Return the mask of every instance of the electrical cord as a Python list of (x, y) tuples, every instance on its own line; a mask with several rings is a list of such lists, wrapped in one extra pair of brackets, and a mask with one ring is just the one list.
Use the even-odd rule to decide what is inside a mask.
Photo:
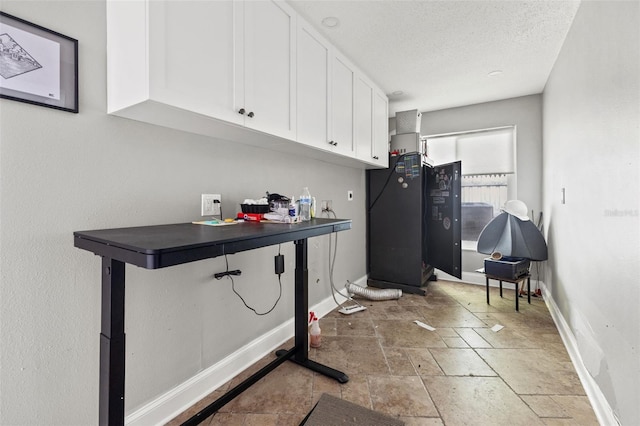
[[(337, 233), (335, 236), (333, 254), (332, 251), (332, 237), (333, 233), (329, 233), (329, 278), (330, 284), (332, 291), (332, 296), (337, 306), (341, 307), (344, 303), (339, 303), (336, 297), (336, 293), (359, 306), (363, 306), (352, 298), (348, 292), (346, 295), (340, 292), (336, 287), (333, 279), (333, 275), (337, 253), (338, 238)], [(331, 213), (337, 220), (337, 216), (332, 209), (325, 209), (321, 212), (326, 215), (330, 218)], [(347, 284), (351, 283), (348, 279)]]
[[(279, 290), (279, 295), (277, 299), (271, 308), (267, 311), (262, 313), (257, 311), (256, 309), (248, 305), (245, 300), (235, 288), (235, 283), (233, 279), (232, 275), (240, 275), (240, 270), (229, 271), (229, 265), (227, 255), (228, 254), (224, 254), (226, 266), (226, 271), (223, 273), (215, 274), (214, 277), (219, 280), (226, 276), (231, 280), (232, 286), (232, 290), (240, 299), (243, 303), (245, 307), (249, 309), (259, 316), (263, 316), (268, 314), (272, 312), (275, 308), (280, 300), (282, 295), (282, 289), (281, 274), (278, 274)], [(278, 247), (278, 254), (280, 254), (280, 244)]]
[(389, 172), (386, 179), (385, 183), (376, 197), (371, 203), (368, 208), (369, 212), (373, 208), (376, 203), (381, 196), (388, 185), (391, 178), (395, 171), (395, 168), (400, 161), (404, 159), (404, 157), (408, 155), (409, 154), (404, 154), (400, 156), (399, 156), (396, 162), (396, 166), (392, 167), (389, 168)]

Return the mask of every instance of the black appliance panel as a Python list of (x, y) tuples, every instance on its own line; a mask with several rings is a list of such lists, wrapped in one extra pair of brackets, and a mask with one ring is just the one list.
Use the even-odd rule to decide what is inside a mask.
[(458, 278), (462, 276), (461, 258), (461, 161), (435, 166), (431, 168), (426, 168), (424, 175), (427, 201), (424, 213), (424, 220), (426, 227), (426, 232), (423, 236), (423, 249), (430, 265)]
[(420, 287), (423, 283), (423, 262), (419, 237), (424, 231), (421, 212), (425, 201), (423, 187), (423, 171), (419, 154), (413, 153), (397, 157), (390, 157), (390, 169), (370, 171), (368, 183), (369, 216), (368, 225), (369, 249), (368, 253), (369, 275), (373, 279)]

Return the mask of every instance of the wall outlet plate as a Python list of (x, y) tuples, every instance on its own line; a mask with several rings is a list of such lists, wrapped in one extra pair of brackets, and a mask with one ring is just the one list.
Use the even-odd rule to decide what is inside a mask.
[(201, 216), (221, 216), (221, 194), (201, 194)]
[(347, 193), (347, 199), (348, 201), (352, 201), (354, 196), (354, 194), (352, 190), (348, 190)]

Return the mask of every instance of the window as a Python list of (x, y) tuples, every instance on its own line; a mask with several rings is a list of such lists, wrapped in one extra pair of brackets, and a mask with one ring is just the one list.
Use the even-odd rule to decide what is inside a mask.
[(500, 209), (508, 199), (516, 199), (515, 146), (515, 127), (506, 127), (502, 128), (427, 137), (427, 154), (437, 165), (462, 160), (462, 232), (463, 248), (475, 250), (475, 244), (480, 233), (486, 224), (500, 213)]

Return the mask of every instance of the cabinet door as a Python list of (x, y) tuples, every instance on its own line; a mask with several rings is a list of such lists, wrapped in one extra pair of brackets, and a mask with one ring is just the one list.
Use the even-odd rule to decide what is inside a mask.
[(244, 93), (245, 125), (267, 133), (295, 140), (295, 62), (294, 58), (295, 34), (295, 14), (286, 3), (268, 0), (266, 1), (247, 1), (243, 3), (244, 9)]
[(382, 166), (387, 167), (388, 165), (389, 138), (388, 131), (388, 99), (384, 94), (376, 90), (373, 95), (373, 127), (372, 158), (374, 162)]
[(373, 86), (363, 76), (356, 74), (354, 91), (355, 109), (355, 118), (354, 122), (355, 128), (356, 152), (356, 157), (364, 161), (371, 162), (373, 157), (372, 152), (373, 94)]
[(329, 98), (329, 48), (325, 41), (305, 22), (299, 19), (297, 35), (297, 104), (297, 140), (302, 143), (325, 149), (333, 147), (329, 143), (329, 122), (328, 118)]
[(353, 155), (355, 150), (354, 143), (354, 78), (355, 74), (354, 69), (342, 56), (336, 55), (333, 58), (331, 73), (332, 73), (331, 86), (331, 120), (330, 124), (331, 136), (330, 138), (333, 142), (333, 151), (348, 155)]
[(150, 97), (160, 102), (190, 111), (241, 124), (243, 118), (236, 111), (236, 65), (234, 61), (235, 37), (237, 22), (234, 18), (235, 3), (230, 0), (210, 2), (174, 1), (152, 1), (148, 2), (149, 12), (149, 55)]
[(426, 237), (426, 259), (430, 265), (460, 279), (462, 273), (461, 264), (461, 161), (437, 166), (431, 168), (425, 168), (427, 204), (424, 214), (424, 222), (427, 228)]

